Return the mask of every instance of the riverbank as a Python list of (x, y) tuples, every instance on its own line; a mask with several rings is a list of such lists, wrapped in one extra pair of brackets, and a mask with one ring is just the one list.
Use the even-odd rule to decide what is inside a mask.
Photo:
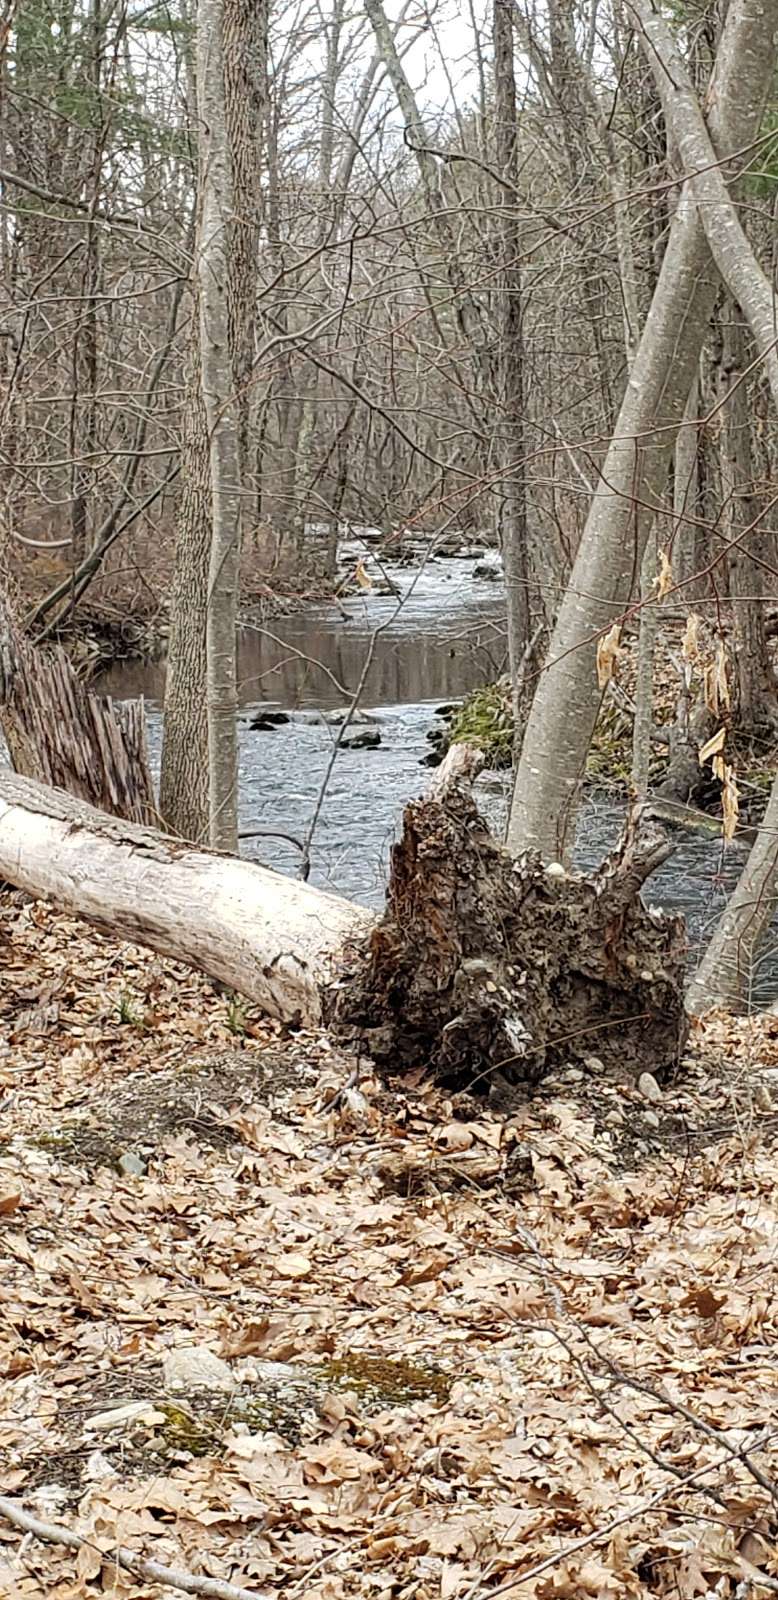
[[(121, 1575), (112, 1553), (117, 1545), (179, 1571), (229, 1582), (259, 1597), (283, 1593), (301, 1600), (474, 1600), (521, 1580), (522, 1595), (668, 1596), (775, 1578), (772, 1418), (778, 1289), (774, 1256), (778, 1023), (771, 1017), (731, 1023), (715, 1018), (695, 1031), (675, 1083), (652, 1095), (602, 1077), (595, 1054), (507, 1115), (468, 1096), (446, 1097), (415, 1073), (389, 1090), (323, 1037), (285, 1035), (187, 970), (88, 930), (83, 924), (6, 893), (0, 900), (0, 1081), (5, 1096), (0, 1172), (3, 1304), (0, 1487), (19, 1506), (88, 1540), (80, 1553), (1, 1527), (7, 1578), (26, 1600), (123, 1593), (161, 1600), (171, 1589)], [(195, 1361), (206, 1387), (191, 1386)]]

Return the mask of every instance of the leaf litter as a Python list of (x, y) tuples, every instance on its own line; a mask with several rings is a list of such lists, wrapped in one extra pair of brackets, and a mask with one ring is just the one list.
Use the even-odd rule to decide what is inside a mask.
[[(524, 1597), (757, 1596), (778, 1590), (776, 1279), (778, 1092), (778, 1018), (712, 1019), (695, 1029), (675, 1082), (649, 1094), (608, 1077), (596, 1057), (547, 1081), (532, 1100), (504, 1105), (446, 1093), (426, 1082), (422, 1065), (390, 1091), (324, 1037), (285, 1034), (196, 975), (7, 892), (0, 903), (0, 1251), (0, 1472), (3, 1495), (87, 1540), (78, 1551), (42, 1541), (0, 1519), (0, 1592), (28, 1600), (111, 1596), (155, 1600), (169, 1591), (116, 1565), (117, 1545), (197, 1577), (227, 1580), (258, 1599), (485, 1600), (499, 1593)], [(230, 1366), (230, 1391), (166, 1391), (164, 1363), (195, 1348)], [(132, 1149), (141, 1171), (120, 1171), (120, 1157)]]

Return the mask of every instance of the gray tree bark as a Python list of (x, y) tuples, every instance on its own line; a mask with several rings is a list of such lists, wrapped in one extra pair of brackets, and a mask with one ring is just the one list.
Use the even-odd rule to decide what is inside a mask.
[(687, 991), (687, 1009), (692, 1013), (699, 1014), (715, 1006), (724, 1006), (735, 1010), (748, 1009), (759, 946), (778, 909), (778, 778), (776, 778), (762, 823), (740, 878)]
[(518, 728), (530, 627), (528, 533), (525, 467), (523, 296), (520, 262), (521, 246), (518, 206), (519, 153), (512, 0), (493, 0), (493, 42), (495, 89), (494, 124), (498, 158), (506, 183), (497, 197), (499, 223), (498, 346), (498, 398), (499, 402), (498, 445), (502, 477), (499, 528), (506, 583), (509, 661), (515, 720)]
[[(548, 859), (565, 858), (571, 847), (579, 789), (601, 699), (595, 673), (596, 639), (621, 614), (636, 584), (648, 531), (666, 483), (670, 452), (683, 414), (715, 298), (716, 275), (690, 183), (685, 182), (671, 227), (664, 259), (614, 433), (605, 460), (529, 718), (517, 774), (507, 840), (514, 853), (534, 846)], [(721, 156), (747, 145), (758, 129), (763, 101), (775, 67), (777, 0), (733, 0), (722, 33), (708, 97), (710, 133)]]
[(224, 78), (224, 0), (199, 0), (197, 20), (197, 63), (200, 140), (199, 173), (201, 210), (196, 252), (198, 285), (201, 383), (208, 430), (211, 498), (211, 533), (206, 620), (207, 675), (206, 690), (209, 762), (209, 836), (213, 847), (238, 853), (238, 781), (236, 628), (241, 539), (241, 478), (239, 416), (234, 384), (228, 309), (228, 282), (231, 264), (228, 234), (235, 209), (232, 155), (226, 120)]

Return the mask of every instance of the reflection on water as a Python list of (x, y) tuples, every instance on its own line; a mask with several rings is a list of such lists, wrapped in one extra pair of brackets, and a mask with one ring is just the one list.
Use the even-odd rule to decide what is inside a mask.
[[(382, 743), (376, 750), (339, 751), (321, 808), (312, 856), (311, 882), (371, 905), (381, 904), (390, 847), (404, 803), (422, 790), (427, 774), (419, 762), (429, 749), (428, 735), (438, 703), (459, 697), (500, 670), (504, 656), (502, 595), (498, 585), (475, 578), (472, 563), (448, 560), (430, 563), (417, 581), (405, 568), (385, 568), (409, 597), (401, 608), (394, 597), (371, 594), (242, 632), (239, 661), (242, 715), (240, 721), (240, 828), (276, 830), (304, 839), (316, 805), (338, 730), (314, 713), (346, 704), (359, 682), (371, 643), (374, 653), (361, 702), (375, 713)], [(680, 835), (677, 852), (650, 881), (645, 897), (652, 903), (686, 912), (691, 950), (706, 940), (742, 867), (742, 851), (722, 852), (720, 843), (706, 835)], [(105, 675), (99, 688), (120, 698), (143, 694), (148, 698), (149, 743), (155, 768), (159, 764), (164, 667), (127, 665)], [(578, 866), (594, 867), (614, 843), (621, 824), (621, 810), (610, 803), (592, 800), (585, 807), (579, 832)], [(300, 853), (285, 840), (268, 837), (244, 841), (244, 855), (294, 875)], [(496, 828), (503, 826), (507, 785), (490, 774), (480, 786), (480, 800)], [(301, 711), (300, 717), (270, 731), (252, 731), (247, 708), (262, 705)], [(778, 993), (775, 953), (771, 949), (760, 972), (752, 1001), (764, 1003)]]
[[(334, 708), (348, 702), (356, 691), (374, 635), (373, 654), (360, 703), (367, 707), (411, 704), (422, 701), (455, 699), (501, 672), (505, 661), (504, 602), (500, 585), (473, 577), (473, 562), (450, 560), (431, 561), (417, 578), (404, 567), (383, 569), (402, 591), (400, 597), (364, 593), (338, 603), (240, 630), (238, 663), (240, 706), (264, 703), (283, 708)], [(161, 705), (164, 697), (165, 664), (128, 663), (104, 673), (97, 686), (101, 692), (124, 698), (142, 694)]]

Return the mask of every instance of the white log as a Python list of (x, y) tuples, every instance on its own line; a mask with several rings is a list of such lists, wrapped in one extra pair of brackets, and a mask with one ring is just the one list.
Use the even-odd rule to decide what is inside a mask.
[(159, 833), (104, 814), (60, 790), (48, 788), (0, 766), (0, 877), (38, 898), (44, 898), (123, 939), (147, 945), (163, 955), (193, 965), (254, 1001), (272, 1016), (314, 1026), (322, 1016), (323, 996), (337, 978), (340, 955), (349, 941), (366, 935), (375, 920), (371, 913), (342, 898), (322, 892), (255, 864), (189, 847)]

